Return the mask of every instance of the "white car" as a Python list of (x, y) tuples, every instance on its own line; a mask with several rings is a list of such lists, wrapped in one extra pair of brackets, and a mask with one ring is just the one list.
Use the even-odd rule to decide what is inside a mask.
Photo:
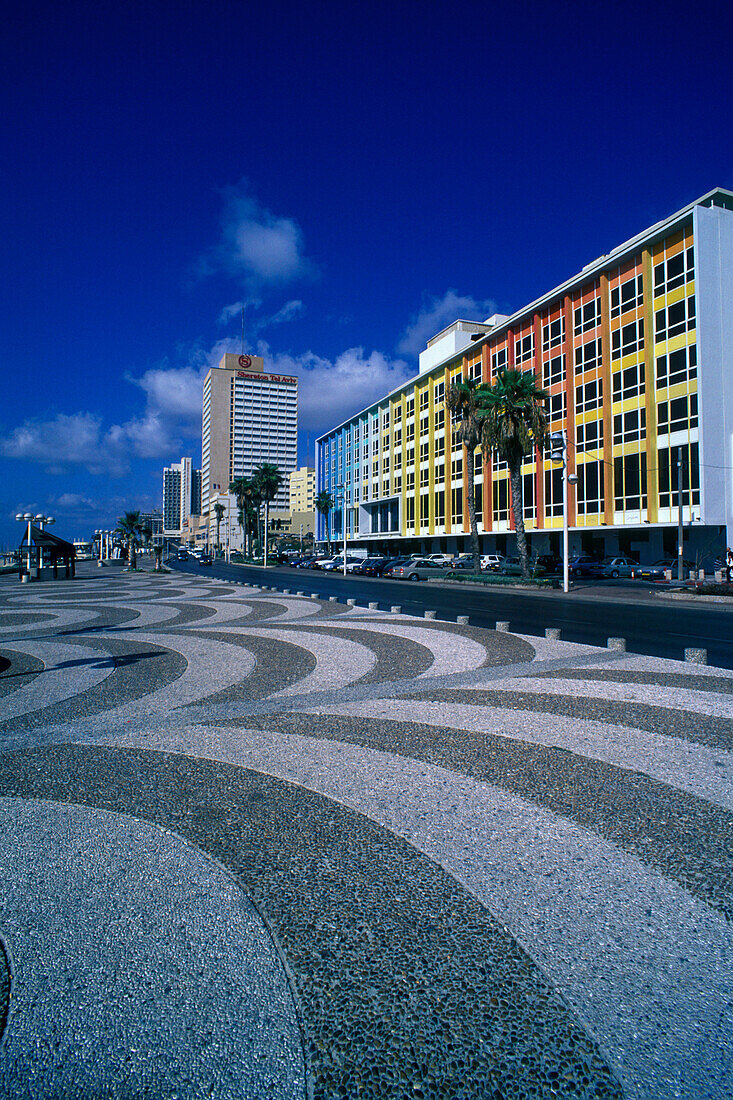
[(435, 553), (428, 555), (426, 555), (425, 560), (434, 561), (437, 565), (446, 566), (450, 565), (452, 559), (452, 555), (445, 553)]
[(503, 556), (498, 554), (482, 554), (480, 562), (482, 570), (499, 570), (504, 560)]

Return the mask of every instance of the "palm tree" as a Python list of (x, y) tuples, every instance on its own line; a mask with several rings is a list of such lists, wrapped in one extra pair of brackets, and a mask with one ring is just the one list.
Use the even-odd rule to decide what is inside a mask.
[(216, 532), (217, 552), (221, 550), (220, 543), (220, 526), (226, 511), (225, 507), (218, 500), (214, 505), (214, 510), (216, 518)]
[(247, 546), (247, 542), (245, 528), (246, 523), (245, 506), (241, 507), (238, 507), (237, 514), (237, 520), (242, 532), (242, 547), (243, 557), (247, 556), (246, 554)]
[(242, 512), (242, 517), (239, 521), (243, 531), (243, 549), (246, 557), (247, 543), (247, 535), (251, 545), (253, 525), (253, 521), (259, 514), (259, 509), (261, 501), (258, 488), (252, 478), (242, 476), (233, 480), (229, 486), (229, 491), (235, 495), (238, 508), (238, 514)]
[(275, 497), (282, 482), (282, 476), (277, 465), (265, 462), (255, 469), (252, 479), (259, 491), (259, 495), (265, 506), (265, 521), (264, 528), (265, 532), (264, 545), (264, 565), (267, 566), (268, 540), (269, 504)]
[(488, 386), (473, 379), (455, 381), (449, 388), (446, 398), (446, 403), (449, 410), (460, 418), (453, 430), (467, 449), (467, 501), (471, 535), (471, 544), (474, 572), (480, 574), (480, 551), (476, 517), (474, 477), (474, 451), (481, 445), (482, 433), (481, 421), (477, 417), (483, 393), (488, 390)]
[(136, 569), (136, 548), (143, 536), (143, 528), (140, 517), (140, 511), (128, 511), (118, 519), (116, 533), (127, 546), (128, 560), (129, 569)]
[(331, 549), (330, 542), (330, 512), (334, 507), (334, 499), (330, 492), (326, 490), (322, 490), (318, 495), (316, 499), (316, 507), (319, 513), (325, 517), (326, 524), (328, 552), (330, 553)]
[(493, 450), (509, 467), (511, 497), (522, 575), (526, 580), (529, 575), (526, 536), (524, 525), (521, 465), (523, 458), (535, 448), (544, 449), (548, 435), (548, 423), (545, 405), (549, 395), (538, 386), (534, 373), (506, 370), (498, 374), (492, 386), (484, 388), (476, 414), (481, 426), (481, 440), (484, 456)]

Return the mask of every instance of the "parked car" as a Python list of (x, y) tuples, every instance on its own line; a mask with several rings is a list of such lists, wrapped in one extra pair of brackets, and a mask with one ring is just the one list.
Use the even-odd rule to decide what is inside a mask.
[(434, 561), (437, 564), (445, 567), (449, 566), (452, 560), (452, 555), (445, 553), (434, 553), (426, 556), (426, 560)]
[(474, 561), (473, 556), (466, 557), (462, 556), (457, 558), (450, 567), (450, 570), (459, 570), (474, 572)]
[(212, 566), (212, 558), (209, 553), (203, 552), (197, 556), (198, 563), (202, 566)]
[(383, 568), (382, 576), (387, 577), (393, 576), (395, 569), (415, 559), (414, 556), (403, 556), (392, 559), (384, 569)]
[(562, 560), (553, 554), (549, 553), (547, 554), (538, 554), (533, 560), (537, 566), (541, 566), (546, 573), (550, 574), (558, 572), (562, 569)]
[(187, 550), (183, 549), (179, 549), (176, 554), (176, 559), (179, 561), (184, 561), (188, 560), (188, 554)]
[(481, 556), (481, 566), (482, 570), (489, 570), (498, 571), (504, 560), (504, 556), (496, 553), (486, 554)]
[(473, 561), (472, 555), (464, 553), (462, 553), (453, 556), (450, 560), (450, 568), (460, 568), (460, 563), (466, 561)]
[[(518, 556), (506, 557), (498, 571), (503, 575), (507, 576), (509, 575), (522, 576), (521, 560)], [(530, 576), (534, 577), (543, 576), (546, 571), (536, 558), (530, 558), (528, 562)]]
[(333, 556), (320, 555), (311, 562), (309, 568), (318, 569), (323, 569), (324, 565), (335, 560)]
[(316, 559), (317, 555), (309, 554), (298, 559), (293, 563), (294, 567), (302, 569), (303, 568), (309, 568)]
[[(636, 565), (633, 571), (634, 578), (659, 581), (664, 581), (666, 578), (666, 570), (672, 570), (672, 579), (677, 579), (678, 563), (678, 558), (667, 557), (659, 560), (650, 565)], [(683, 560), (683, 572), (688, 575), (689, 570), (696, 568), (695, 564), (687, 560)]]
[(594, 566), (591, 571), (592, 576), (616, 578), (623, 577), (632, 577), (632, 571), (638, 568), (638, 563), (634, 560), (628, 557), (622, 555), (620, 556), (608, 556)]
[(576, 555), (570, 557), (568, 565), (568, 571), (571, 576), (588, 576), (592, 575), (592, 570), (598, 565), (598, 559), (592, 557), (588, 555)]
[(393, 567), (390, 572), (390, 576), (399, 579), (406, 579), (412, 581), (426, 580), (432, 577), (444, 577), (444, 568), (433, 561), (425, 558), (412, 558), (401, 564)]
[(365, 559), (355, 568), (354, 572), (360, 575), (369, 576), (380, 576), (386, 566), (391, 564), (392, 560), (382, 556), (373, 556)]

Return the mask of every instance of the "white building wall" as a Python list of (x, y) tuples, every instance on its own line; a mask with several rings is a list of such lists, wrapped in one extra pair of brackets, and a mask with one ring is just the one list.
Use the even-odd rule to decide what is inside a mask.
[(727, 526), (727, 546), (733, 545), (733, 212), (717, 207), (698, 207), (694, 211), (694, 234), (698, 340), (698, 398), (701, 427), (700, 446), (701, 517), (704, 524), (718, 524)]

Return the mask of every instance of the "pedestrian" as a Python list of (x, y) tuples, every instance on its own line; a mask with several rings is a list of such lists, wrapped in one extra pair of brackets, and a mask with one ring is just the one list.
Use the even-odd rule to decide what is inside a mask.
[(733, 550), (729, 546), (726, 551), (726, 579), (728, 583), (733, 582)]

